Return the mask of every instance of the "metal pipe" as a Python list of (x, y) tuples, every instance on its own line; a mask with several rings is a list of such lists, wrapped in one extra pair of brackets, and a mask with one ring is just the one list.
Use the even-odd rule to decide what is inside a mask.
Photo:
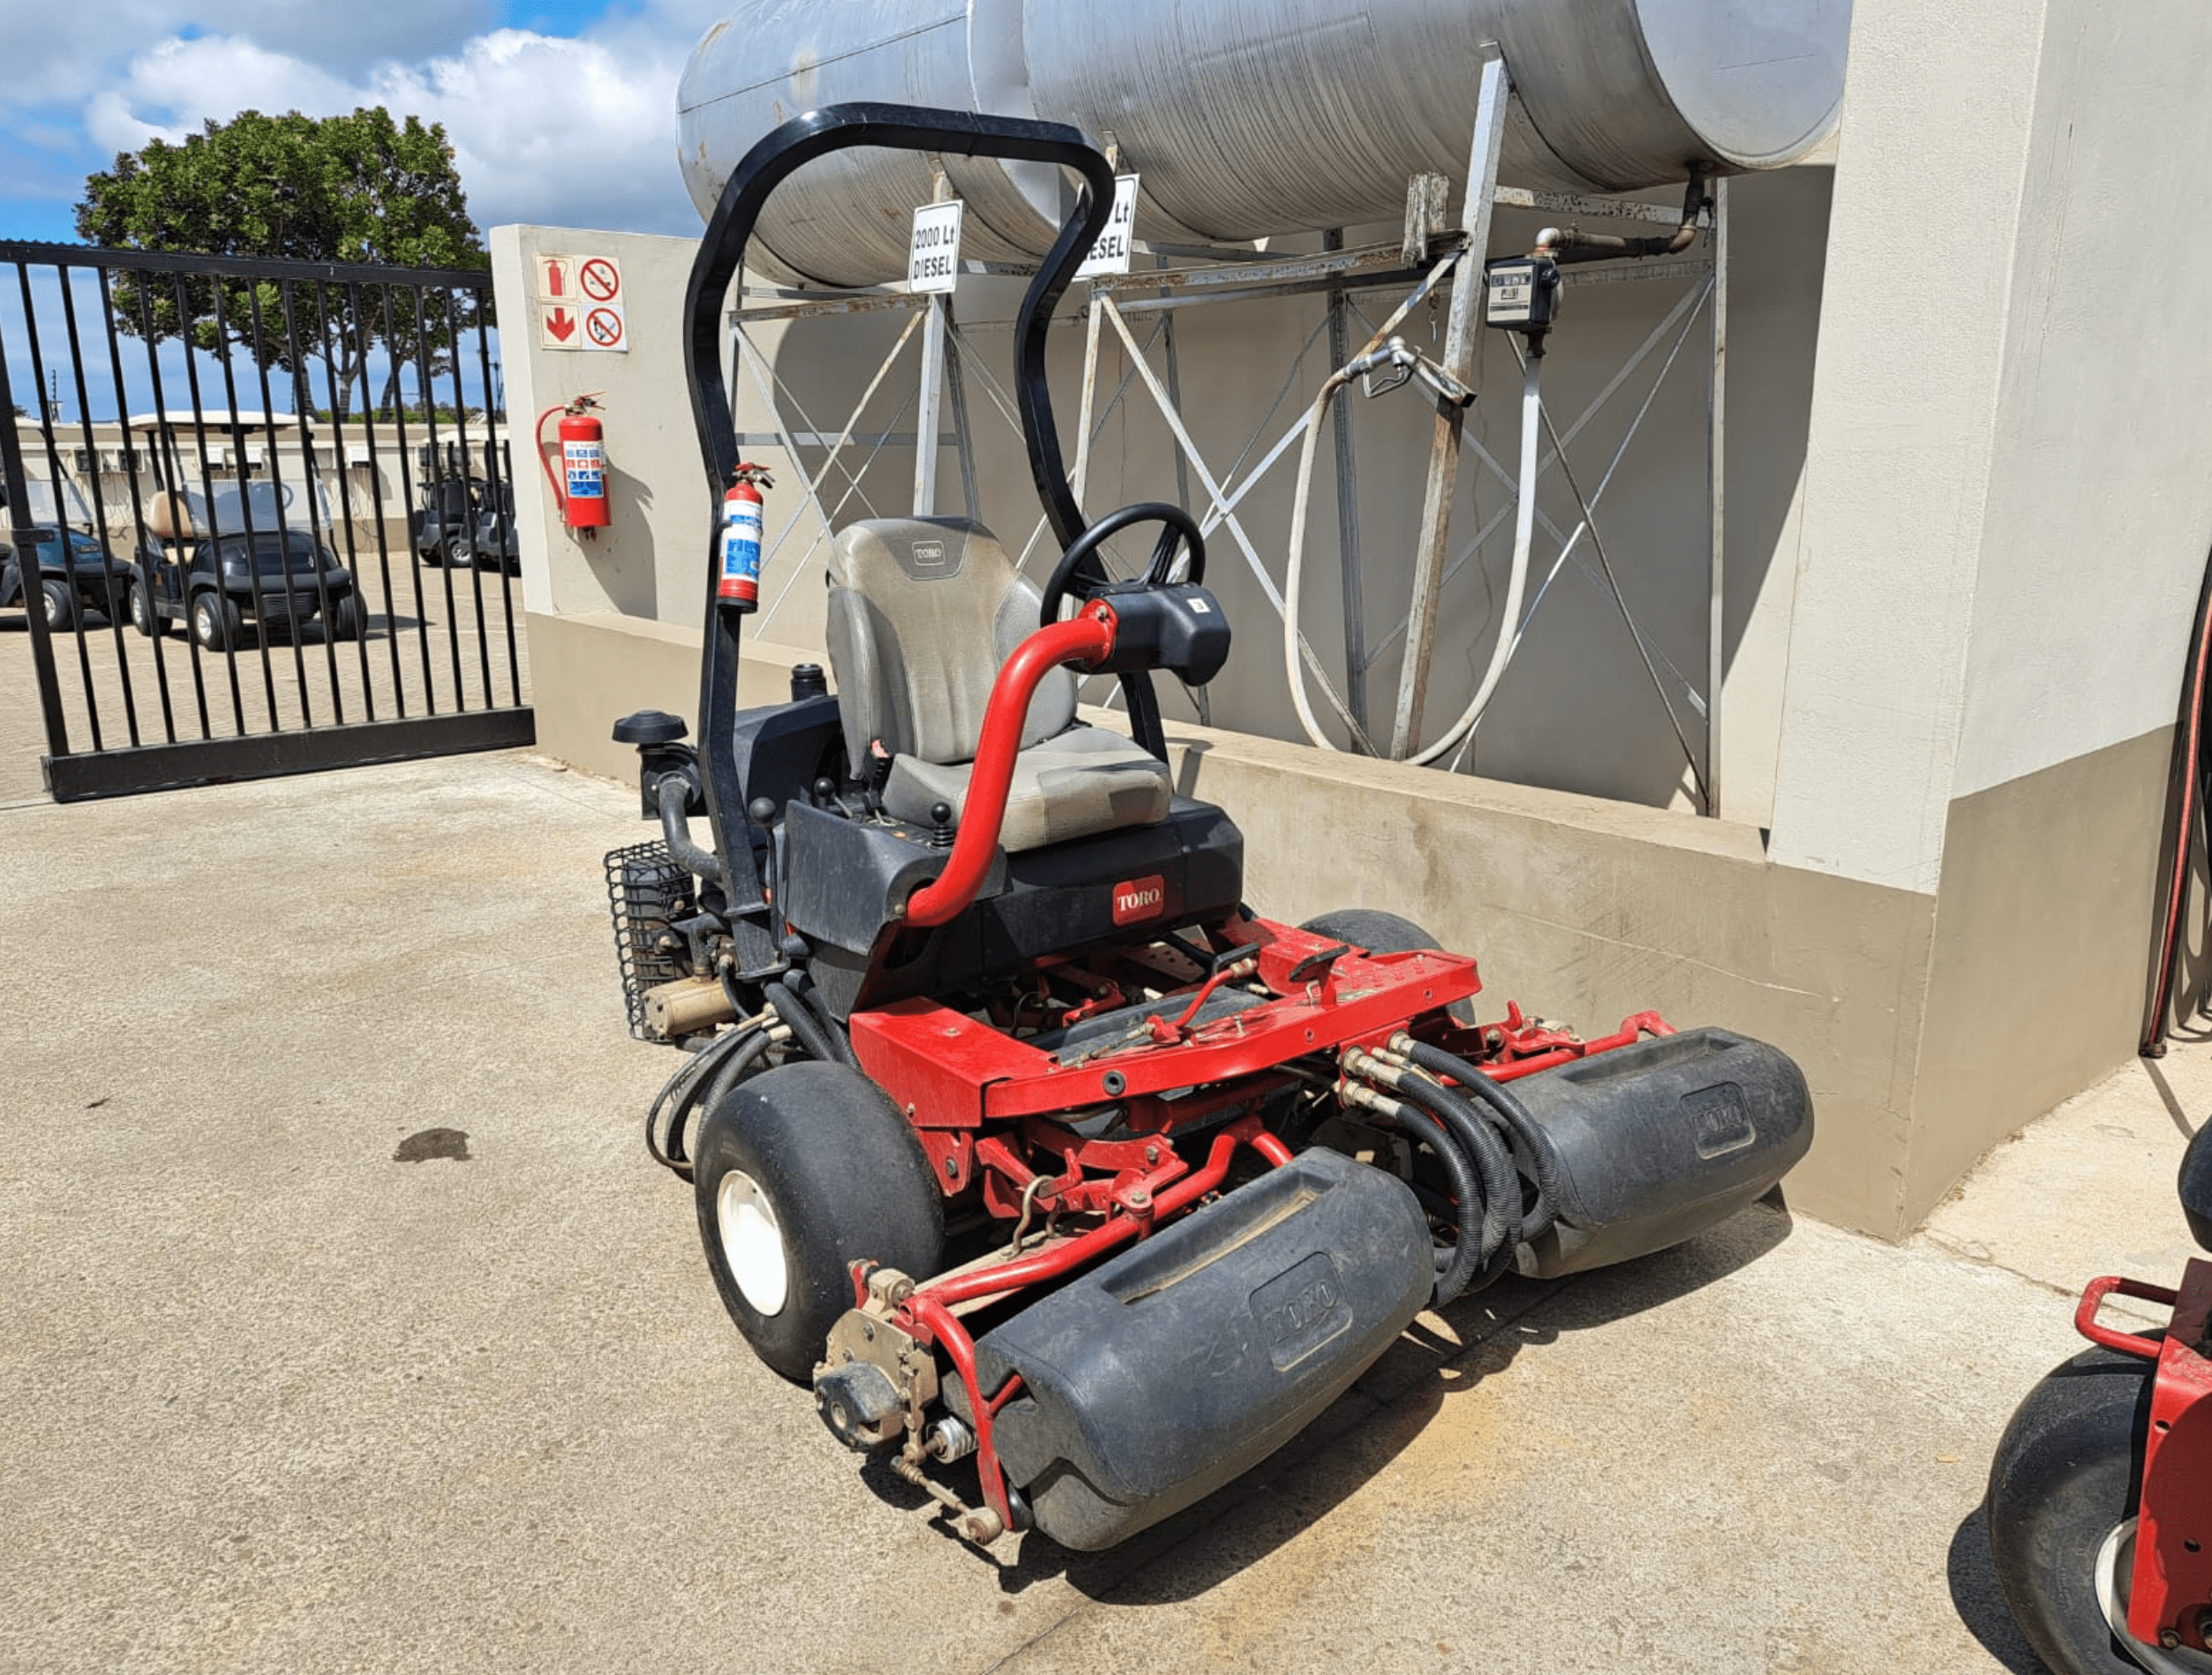
[(1576, 225), (1544, 228), (1539, 233), (1531, 253), (1549, 257), (1561, 265), (1606, 260), (1678, 255), (1688, 250), (1697, 236), (1701, 216), (1712, 207), (1713, 199), (1707, 191), (1707, 169), (1702, 164), (1692, 167), (1678, 228), (1669, 236), (1629, 237), (1582, 232)]

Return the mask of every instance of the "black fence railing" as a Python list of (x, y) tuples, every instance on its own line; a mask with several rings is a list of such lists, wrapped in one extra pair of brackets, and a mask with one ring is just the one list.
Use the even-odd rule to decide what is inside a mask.
[(511, 459), (505, 438), (489, 274), (191, 256), (0, 241), (0, 611), (24, 609), (27, 659), (0, 641), (0, 689), (22, 714), (35, 685), (47, 788), (59, 800), (531, 742)]

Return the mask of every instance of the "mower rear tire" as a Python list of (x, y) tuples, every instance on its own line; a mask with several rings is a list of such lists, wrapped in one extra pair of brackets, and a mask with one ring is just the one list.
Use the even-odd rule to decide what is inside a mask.
[(942, 1253), (942, 1203), (929, 1162), (911, 1126), (878, 1086), (856, 1070), (836, 1063), (801, 1060), (741, 1082), (705, 1115), (695, 1146), (695, 1201), (708, 1265), (726, 1307), (759, 1359), (789, 1379), (808, 1382), (833, 1324), (854, 1304), (850, 1264), (865, 1259), (922, 1279), (935, 1273)]
[[(1312, 934), (1331, 937), (1373, 953), (1391, 953), (1426, 950), (1448, 951), (1441, 940), (1412, 921), (1385, 911), (1365, 908), (1348, 908), (1331, 911), (1305, 921), (1298, 928)], [(1478, 1018), (1471, 998), (1452, 1003), (1447, 1009), (1454, 1022), (1467, 1029), (1478, 1026)]]
[(2116, 1635), (2099, 1597), (2099, 1569), (2110, 1562), (2111, 1536), (2135, 1518), (2155, 1363), (2099, 1348), (2075, 1356), (2044, 1378), (2018, 1407), (1995, 1452), (1985, 1506), (1993, 1568), (2016, 1622), (2032, 1648), (2056, 1675), (2141, 1675), (2141, 1667)]

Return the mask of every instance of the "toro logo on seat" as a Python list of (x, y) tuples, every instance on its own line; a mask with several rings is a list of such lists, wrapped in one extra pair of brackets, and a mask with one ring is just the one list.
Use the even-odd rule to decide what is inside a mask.
[(1112, 920), (1116, 925), (1128, 925), (1159, 916), (1165, 909), (1164, 877), (1159, 874), (1116, 883), (1112, 891)]

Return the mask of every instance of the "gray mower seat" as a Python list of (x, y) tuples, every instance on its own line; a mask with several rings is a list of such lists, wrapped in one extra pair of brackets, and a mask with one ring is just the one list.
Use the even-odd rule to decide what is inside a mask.
[[(965, 812), (969, 775), (992, 685), (1001, 665), (1039, 621), (1040, 595), (1016, 570), (991, 533), (972, 520), (932, 518), (861, 521), (838, 534), (830, 563), (827, 634), (848, 759), (858, 769), (878, 746), (892, 757), (883, 804), (892, 815), (927, 826), (934, 804), (949, 804), (957, 821)], [(999, 839), (1004, 851), (1018, 853), (1117, 829), (1155, 823), (1167, 816), (1172, 794), (1167, 767), (1132, 741), (1074, 721), (1076, 678), (1064, 668), (1045, 675), (1029, 706)]]

